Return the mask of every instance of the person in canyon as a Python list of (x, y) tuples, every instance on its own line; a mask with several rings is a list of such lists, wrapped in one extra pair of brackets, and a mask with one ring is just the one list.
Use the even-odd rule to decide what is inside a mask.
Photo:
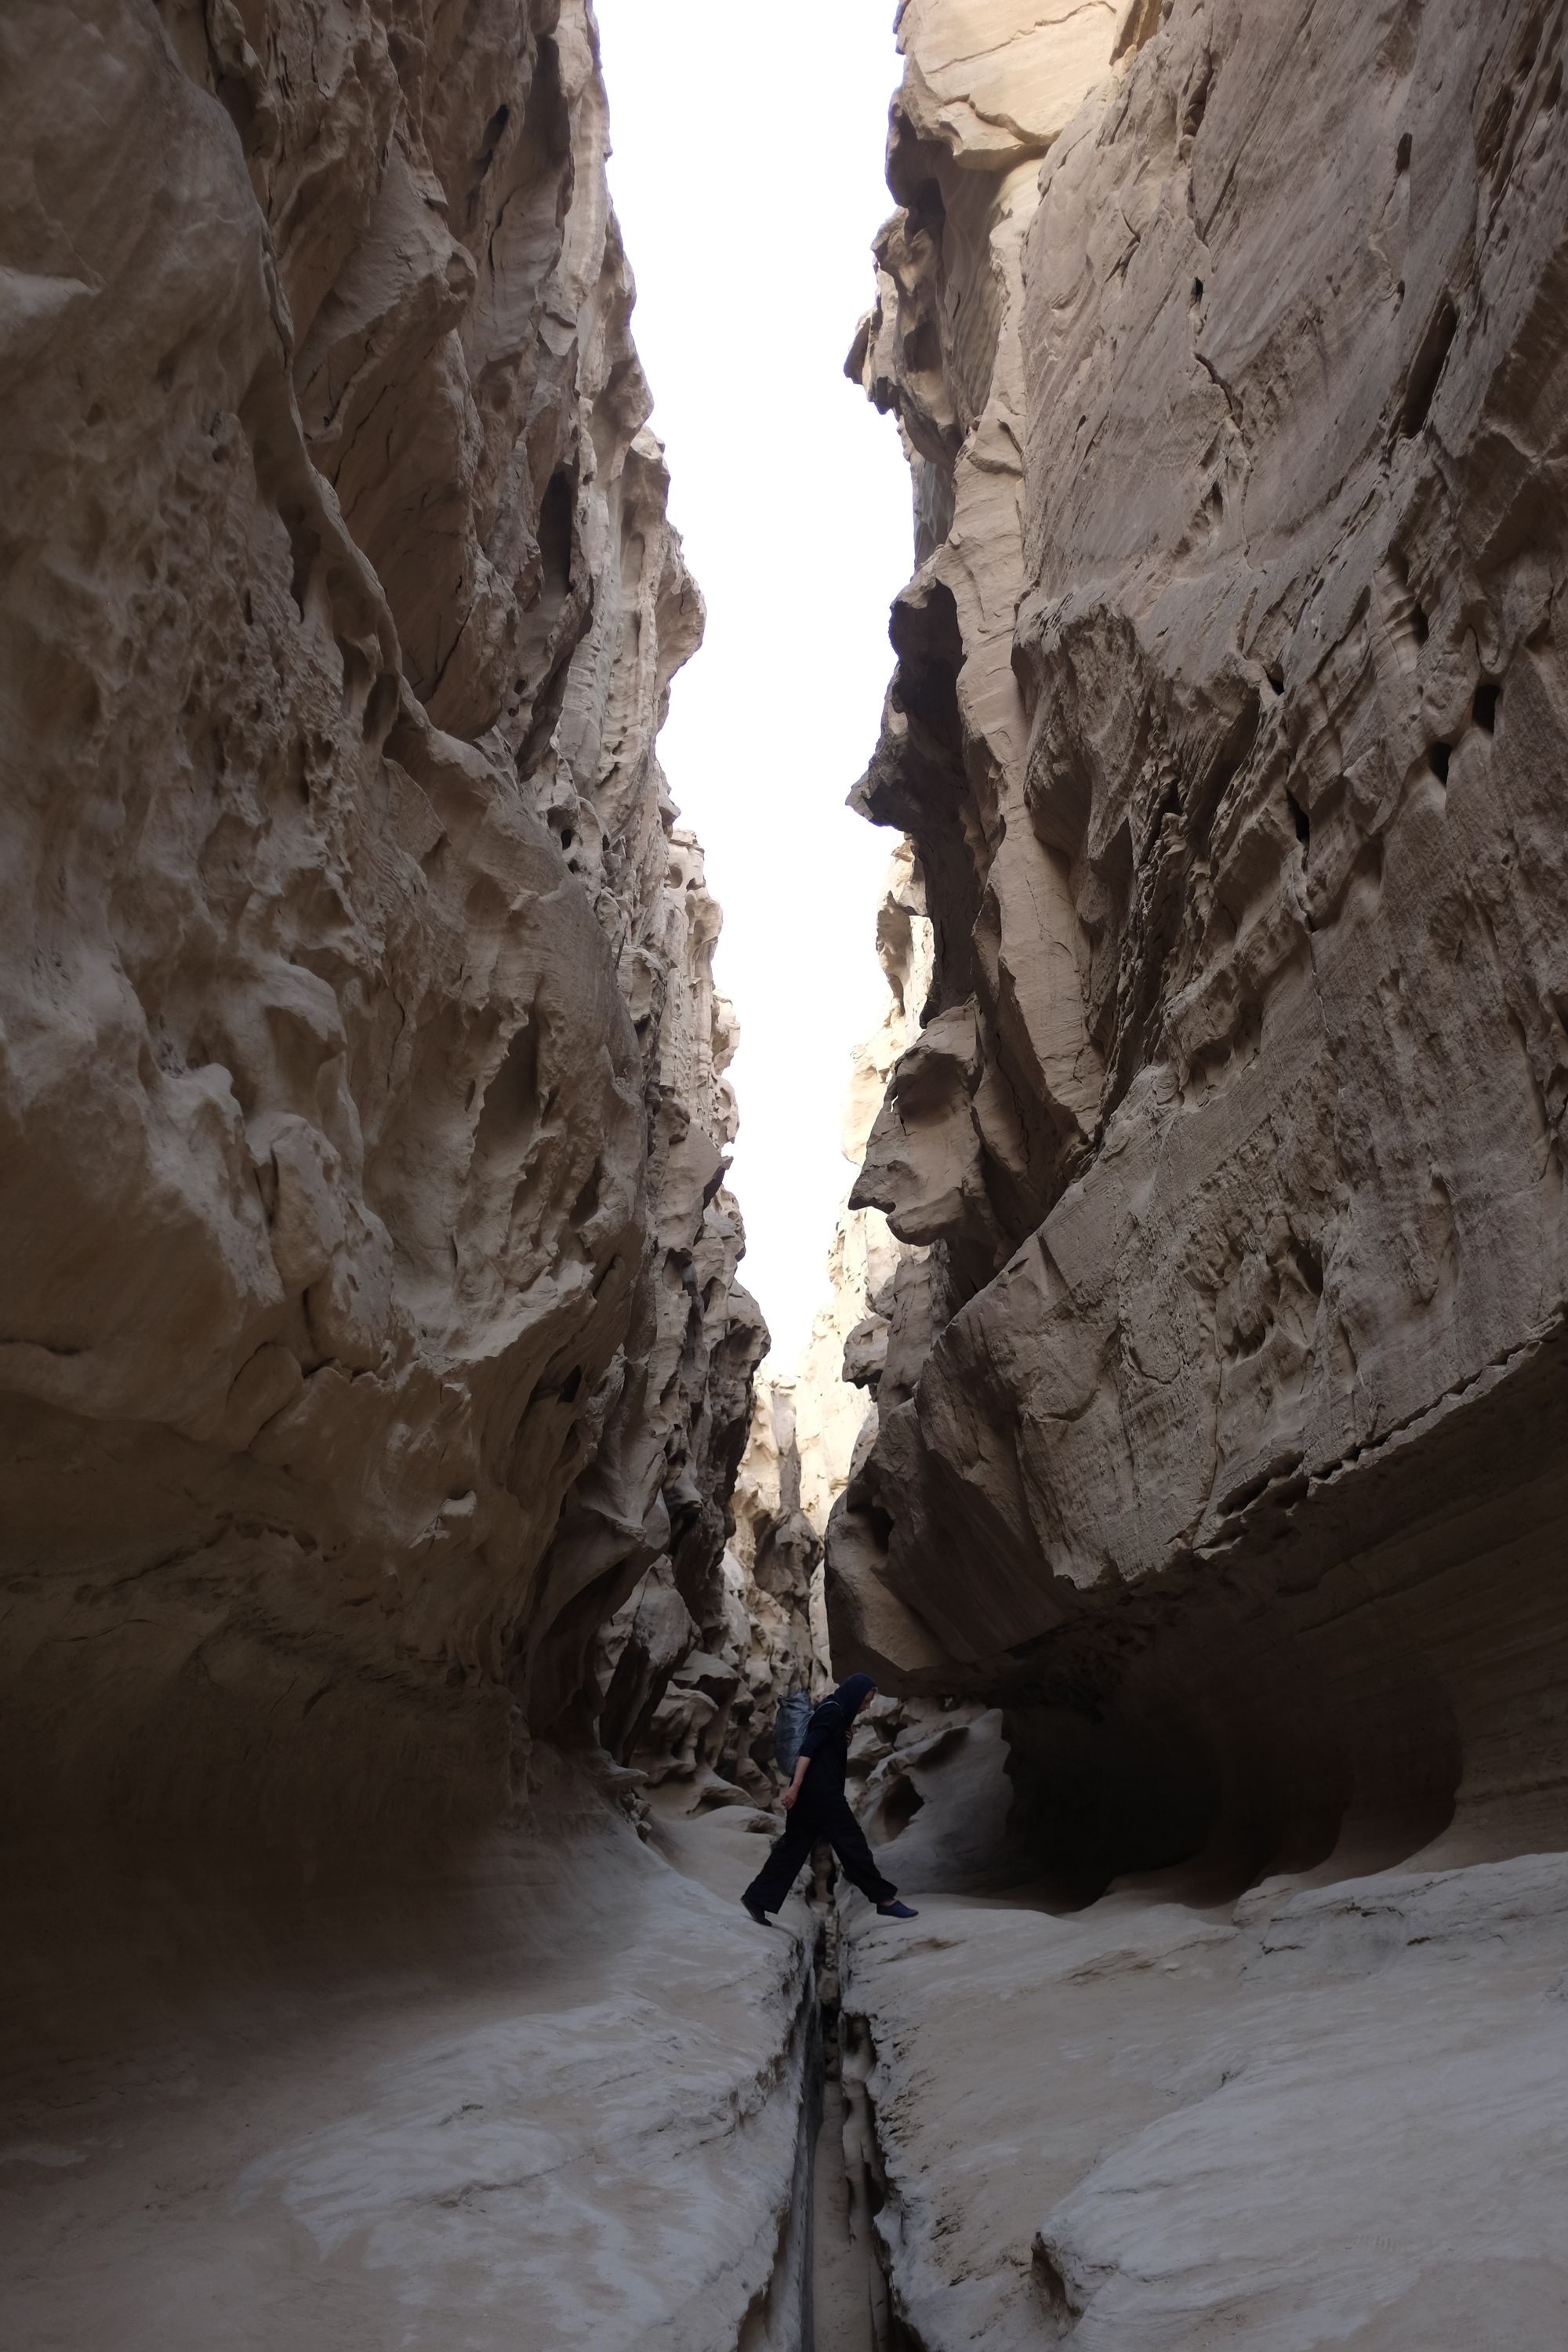
[(898, 1900), (897, 1890), (878, 1870), (864, 1832), (851, 1810), (845, 1792), (849, 1736), (856, 1717), (876, 1694), (871, 1677), (858, 1673), (848, 1676), (814, 1712), (807, 1726), (791, 1783), (781, 1799), (789, 1819), (763, 1867), (741, 1898), (748, 1914), (760, 1924), (767, 1924), (766, 1915), (780, 1908), (816, 1842), (826, 1840), (848, 1879), (873, 1902), (879, 1916), (903, 1919), (917, 1916), (916, 1911)]

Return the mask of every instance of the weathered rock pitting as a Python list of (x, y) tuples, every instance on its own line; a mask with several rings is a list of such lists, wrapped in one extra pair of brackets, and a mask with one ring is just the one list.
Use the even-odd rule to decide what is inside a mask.
[(896, 1068), (857, 1192), (929, 1253), (930, 1348), (912, 1398), (889, 1412), (830, 1538), (829, 1600), (844, 1641), (903, 1681), (1009, 1697), (1047, 1763), (1096, 1720), (1125, 1778), (1148, 1780), (1133, 1748), (1184, 1755), (1168, 1819), (1149, 1836), (1086, 1825), (1108, 1874), (1214, 1835), (1241, 1868), (1322, 1859), (1348, 1822), (1391, 1860), (1462, 1811), (1492, 1821), (1500, 1851), (1568, 1822), (1559, 1710), (1568, 1626), (1556, 1594), (1565, 1238), (1560, 1129), (1568, 1054), (1561, 1020), (1563, 681), (1552, 614), (1564, 557), (1556, 287), (1568, 241), (1568, 155), (1558, 127), (1562, 26), (1542, 9), (1175, 6), (1095, 16), (1098, 56), (1060, 26), (937, 4), (903, 12), (910, 69), (889, 148), (899, 215), (879, 245), (880, 301), (851, 360), (913, 448), (922, 562), (893, 614), (899, 667), (861, 804), (912, 835), (934, 924), (937, 970), (921, 1034)]
[[(488, 8), (457, 25), (423, 11), (226, 16), (104, 5), (82, 10), (75, 46), (47, 10), (7, 26), (17, 184), (5, 378), (5, 664), (13, 782), (5, 806), (4, 1484), (15, 1750), (36, 1758), (66, 1726), (91, 1802), (133, 1748), (139, 1807), (307, 1804), (313, 1774), (370, 1810), (449, 1810), (476, 1768), (493, 1810), (520, 1703), (536, 1736), (583, 1704), (597, 1626), (660, 1553), (696, 1594), (717, 1573), (762, 1326), (734, 1279), (742, 1230), (723, 1184), (732, 1023), (710, 980), (718, 918), (652, 749), (671, 673), (699, 643), (702, 610), (665, 516), (666, 479), (627, 325), (632, 286), (605, 191), (605, 107), (585, 7)], [(380, 1712), (389, 1727), (374, 1772), (348, 1760)], [(252, 1708), (269, 1724), (262, 1788)]]
[(770, 2287), (795, 2202), (809, 1987), (796, 1956), (696, 1885), (678, 1827), (651, 1853), (627, 1819), (637, 1786), (608, 1757), (602, 1631), (643, 1580), (671, 1595), (677, 1666), (732, 1609), (725, 1542), (763, 1327), (735, 1276), (743, 1234), (726, 1177), (734, 1024), (711, 979), (719, 915), (654, 753), (670, 679), (702, 631), (628, 324), (634, 292), (605, 185), (606, 106), (587, 0), (477, 0), (475, 6), (25, 1), (0, 26), (6, 195), (0, 234), (0, 688), (7, 763), (0, 821), (0, 1576), (7, 1894), (4, 2298), (9, 2340), (138, 2347), (442, 2345), (794, 2345), (802, 2317)]
[(936, 950), (921, 1029), (895, 1066), (854, 1195), (910, 1247), (884, 1307), (889, 1369), (847, 1350), (878, 1402), (826, 1537), (834, 1656), (900, 1695), (864, 1791), (888, 1873), (925, 1896), (912, 1934), (846, 1912), (845, 2032), (859, 2043), (882, 2193), (871, 2336), (939, 2351), (1056, 2343), (1165, 2352), (1236, 2339), (1264, 2352), (1554, 2342), (1568, 2321), (1555, 2010), (1567, 1979), (1568, 1691), (1563, 981), (1565, 677), (1554, 613), (1568, 559), (1563, 504), (1568, 21), (1558, 6), (1179, 0), (1046, 12), (1000, 0), (905, 0), (878, 293), (849, 367), (900, 426), (913, 465), (918, 572), (893, 610), (894, 683), (858, 805), (910, 839)]
[[(903, 836), (878, 931), (893, 1001), (860, 1062), (847, 1125), (865, 1155), (802, 1376), (752, 1395), (764, 1343), (725, 1181), (735, 1023), (711, 976), (718, 913), (655, 756), (670, 678), (701, 634), (634, 347), (589, 1), (18, 0), (0, 27), (0, 1623), (4, 1635), (0, 2306), (7, 2340), (140, 2352), (957, 2352), (963, 2346), (1462, 2352), (1563, 2339), (1568, 1706), (1564, 661), (1568, 0), (904, 0), (877, 300), (849, 362), (910, 453), (918, 572), (893, 611), (896, 677), (858, 805)], [(773, 1828), (775, 1700), (826, 1677), (816, 1525), (826, 1507), (833, 1666), (877, 1675), (850, 1780), (918, 1921), (880, 1923), (821, 1874), (764, 1930), (735, 1901)]]

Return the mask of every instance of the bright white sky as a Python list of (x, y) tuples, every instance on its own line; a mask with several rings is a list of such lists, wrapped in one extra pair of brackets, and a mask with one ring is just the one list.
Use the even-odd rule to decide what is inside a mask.
[(912, 568), (910, 482), (894, 429), (842, 375), (842, 362), (875, 286), (868, 244), (893, 205), (881, 176), (888, 105), (900, 71), (890, 28), (894, 0), (797, 0), (781, 12), (756, 0), (596, 0), (614, 146), (609, 180), (639, 293), (633, 327), (671, 469), (671, 513), (709, 607), (705, 646), (676, 681), (660, 752), (675, 800), (705, 846), (709, 880), (725, 911), (718, 983), (735, 1002), (742, 1035), (733, 1075), (742, 1119), (731, 1178), (749, 1231), (743, 1275), (773, 1328), (774, 1367), (792, 1366), (826, 1291), (826, 1261), (837, 1204), (849, 1177), (837, 1139), (851, 1049), (879, 1019), (886, 995), (874, 949), (875, 904), (893, 837), (843, 807), (874, 746), (890, 662), (887, 607)]

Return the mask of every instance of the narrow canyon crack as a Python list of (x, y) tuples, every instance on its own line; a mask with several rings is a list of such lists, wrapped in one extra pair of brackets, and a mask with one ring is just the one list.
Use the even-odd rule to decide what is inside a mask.
[[(635, 289), (607, 176), (615, 89), (591, 2), (13, 0), (0, 134), (16, 184), (0, 284), (0, 2326), (7, 2343), (145, 2352), (933, 2352), (1547, 2350), (1567, 2341), (1568, 1194), (1554, 1141), (1568, 1088), (1568, 9), (1539, 0), (902, 1), (885, 161), (890, 202), (847, 365), (910, 460), (914, 568), (890, 610), (891, 681), (852, 808), (889, 836), (883, 896), (865, 915), (889, 988), (843, 1105), (847, 1184), (809, 1344), (783, 1366), (749, 1291), (720, 915), (659, 731), (704, 625), (631, 325)], [(682, 73), (658, 149), (695, 258), (721, 213), (761, 231), (710, 299), (728, 335), (703, 429), (755, 542), (758, 663), (726, 726), (724, 790), (799, 831), (752, 777), (760, 726), (830, 769), (823, 585), (856, 524), (818, 493), (786, 367), (834, 262), (811, 224), (850, 36), (796, 11), (747, 131), (752, 181), (716, 160), (742, 89), (735, 14), (647, 5)], [(817, 1863), (766, 1927), (744, 1910), (816, 1702), (865, 1676), (844, 1769), (879, 1866), (919, 1916), (888, 1919)], [(771, 978), (794, 1010), (821, 913), (809, 893)], [(774, 1057), (743, 1082), (792, 1088), (801, 1146), (839, 1117)], [(813, 593), (781, 589), (781, 526), (817, 563)], [(787, 146), (784, 203), (754, 165)]]

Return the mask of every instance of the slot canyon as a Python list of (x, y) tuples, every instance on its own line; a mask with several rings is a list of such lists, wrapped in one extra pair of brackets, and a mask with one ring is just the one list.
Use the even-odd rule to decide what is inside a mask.
[[(886, 1001), (839, 1093), (795, 1114), (844, 1138), (847, 1188), (805, 1351), (783, 1365), (741, 1274), (747, 1234), (719, 906), (658, 738), (705, 616), (676, 528), (607, 163), (618, 85), (590, 0), (8, 0), (0, 14), (0, 839), (1, 2340), (28, 2352), (1562, 2352), (1568, 2342), (1568, 0), (899, 0), (882, 227), (837, 394), (908, 459), (914, 570), (893, 604), (883, 726), (838, 784), (889, 852), (873, 935)], [(834, 564), (834, 522), (794, 479), (767, 372), (792, 320), (767, 283), (814, 137), (737, 87), (755, 142), (754, 242), (713, 403), (752, 411), (759, 567), (784, 516)], [(872, 1677), (847, 1752), (853, 1804), (914, 1919), (882, 1917), (818, 1850), (771, 1925), (740, 1901), (784, 1822), (785, 1701)], [(775, 698), (810, 699), (815, 614), (781, 602)]]

